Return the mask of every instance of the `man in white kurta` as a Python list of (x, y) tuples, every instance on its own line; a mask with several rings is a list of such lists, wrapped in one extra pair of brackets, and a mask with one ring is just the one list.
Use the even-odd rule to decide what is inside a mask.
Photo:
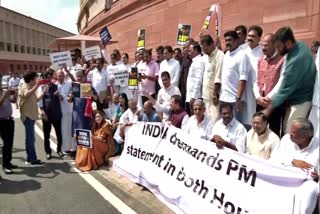
[(261, 112), (257, 112), (253, 115), (252, 124), (252, 129), (248, 132), (247, 136), (246, 145), (246, 153), (247, 153), (256, 157), (262, 158), (265, 159), (269, 159), (271, 154), (274, 149), (278, 144), (280, 141), (279, 137), (268, 127), (268, 118)]
[(100, 110), (102, 110), (102, 107), (100, 107), (102, 105), (107, 103), (108, 99), (108, 94), (110, 94), (110, 78), (108, 73), (104, 67), (103, 61), (101, 58), (96, 68), (89, 72), (88, 77), (90, 78), (92, 85), (92, 86), (96, 91), (98, 95), (99, 99), (99, 108), (101, 108)]
[(193, 136), (199, 138), (206, 140), (211, 140), (213, 128), (213, 124), (210, 118), (206, 113), (206, 110), (204, 102), (200, 99), (198, 99), (193, 102), (193, 109), (194, 115), (190, 117), (187, 123), (184, 128), (184, 131)]
[(243, 113), (244, 123), (247, 124), (251, 124), (250, 121), (253, 115), (256, 111), (256, 98), (254, 94), (253, 88), (256, 83), (257, 79), (258, 63), (259, 59), (263, 57), (263, 53), (262, 48), (259, 43), (261, 39), (262, 33), (263, 32), (261, 27), (257, 26), (251, 26), (248, 31), (247, 37), (247, 41), (248, 47), (244, 50), (248, 57), (251, 67), (252, 71), (249, 71), (248, 80), (246, 86), (245, 101), (246, 99), (246, 109), (245, 107)]
[(319, 93), (320, 87), (319, 83), (320, 79), (320, 48), (318, 48), (318, 51), (315, 60), (317, 70), (315, 83), (314, 88), (311, 111), (309, 115), (309, 119), (312, 123), (314, 127), (315, 133), (315, 135), (319, 140), (320, 136), (319, 122), (320, 118), (320, 102)]
[(201, 98), (202, 98), (202, 85), (203, 75), (205, 67), (205, 63), (201, 55), (201, 48), (199, 44), (195, 43), (190, 45), (189, 50), (190, 54), (189, 54), (192, 59), (192, 63), (189, 70), (187, 79), (186, 98), (186, 102), (190, 104), (188, 105), (190, 112), (192, 112), (193, 104), (194, 100)]
[(221, 85), (221, 77), (223, 61), (224, 56), (223, 52), (218, 49), (215, 45), (213, 39), (208, 35), (201, 37), (201, 45), (202, 49), (205, 54), (203, 58), (205, 65), (205, 70), (203, 74), (202, 97), (204, 100), (206, 107), (207, 114), (211, 119), (214, 124), (219, 118), (219, 93)]
[(225, 32), (225, 40), (227, 44), (228, 50), (224, 57), (223, 62), (223, 66), (221, 78), (221, 88), (220, 101), (232, 104), (234, 108), (234, 115), (237, 120), (244, 124), (250, 125), (252, 116), (251, 114), (250, 118), (246, 112), (247, 107), (251, 106), (252, 100), (247, 100), (247, 94), (250, 94), (250, 91), (253, 91), (250, 80), (252, 70), (248, 56), (239, 47), (237, 42), (238, 38), (237, 33), (233, 31)]
[(222, 148), (226, 147), (243, 153), (245, 152), (247, 131), (244, 126), (238, 121), (236, 119), (233, 115), (233, 108), (232, 104), (228, 103), (223, 103), (220, 105), (220, 109), (221, 119), (219, 120), (214, 124), (212, 134), (211, 141), (215, 142), (218, 148)]
[(60, 100), (61, 109), (62, 113), (61, 127), (62, 131), (62, 146), (61, 148), (62, 152), (75, 152), (76, 150), (76, 144), (73, 139), (72, 136), (72, 118), (73, 104), (69, 102), (68, 101), (68, 97), (71, 90), (72, 85), (71, 81), (66, 80), (65, 78), (65, 74), (62, 70), (58, 70), (57, 73), (57, 82), (58, 90), (61, 96), (62, 96), (62, 100)]
[(160, 63), (159, 77), (158, 82), (161, 87), (163, 86), (163, 84), (161, 78), (161, 73), (165, 71), (169, 72), (171, 80), (171, 84), (172, 84), (177, 87), (179, 87), (179, 81), (181, 72), (180, 69), (180, 62), (173, 58), (173, 51), (171, 46), (167, 46), (165, 47), (164, 48), (164, 55), (165, 59)]
[(309, 180), (305, 181), (297, 190), (295, 200), (295, 214), (299, 214), (303, 213), (312, 214), (316, 206), (317, 201), (319, 196), (319, 188), (318, 184), (319, 180), (319, 139), (313, 136), (314, 134), (312, 123), (306, 119), (302, 118), (300, 119), (292, 120), (292, 124), (290, 129), (290, 133), (285, 135), (281, 140), (279, 144), (272, 153), (270, 160), (288, 167), (295, 167), (299, 168), (305, 172), (308, 176)]
[(148, 98), (152, 103), (157, 112), (162, 114), (162, 120), (164, 121), (168, 121), (169, 117), (170, 107), (170, 100), (173, 95), (181, 95), (179, 88), (171, 84), (170, 75), (168, 72), (162, 72), (161, 77), (163, 85), (159, 91), (158, 94), (157, 100), (156, 100), (149, 94), (142, 91), (142, 95), (148, 97)]

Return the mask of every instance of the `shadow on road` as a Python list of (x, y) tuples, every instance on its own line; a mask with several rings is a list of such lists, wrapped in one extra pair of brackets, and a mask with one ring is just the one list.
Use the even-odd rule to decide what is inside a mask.
[(15, 170), (15, 175), (24, 175), (28, 177), (35, 178), (43, 178), (52, 179), (56, 177), (62, 172), (66, 174), (75, 173), (71, 168), (69, 164), (65, 162), (61, 163), (57, 163), (47, 162), (46, 163), (44, 166), (40, 167), (34, 167), (27, 165), (23, 166), (19, 166), (19, 169)]
[(40, 182), (33, 180), (14, 181), (6, 179), (3, 178), (0, 182), (0, 194), (17, 194), (26, 192), (30, 191), (34, 191), (40, 189), (41, 187), (41, 186)]

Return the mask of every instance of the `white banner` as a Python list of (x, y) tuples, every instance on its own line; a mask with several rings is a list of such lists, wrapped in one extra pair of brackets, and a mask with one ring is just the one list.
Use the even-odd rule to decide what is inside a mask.
[(50, 55), (50, 60), (52, 64), (56, 69), (60, 68), (65, 65), (71, 67), (73, 66), (72, 61), (71, 55), (70, 51), (63, 51), (65, 52), (60, 52), (52, 53), (48, 54)]
[(101, 53), (100, 47), (98, 46), (91, 46), (93, 47), (86, 48), (84, 52), (85, 60), (88, 61), (92, 59), (93, 58), (95, 59), (102, 58)]
[(113, 166), (116, 171), (132, 180), (145, 186), (176, 213), (232, 213), (236, 214), (249, 213), (265, 214), (276, 213), (293, 213), (294, 191), (306, 180), (306, 175), (296, 168), (285, 168), (279, 165), (228, 149), (218, 149), (214, 143), (191, 136), (181, 130), (163, 123), (141, 123), (134, 125), (127, 131), (124, 151), (119, 159), (114, 162)]

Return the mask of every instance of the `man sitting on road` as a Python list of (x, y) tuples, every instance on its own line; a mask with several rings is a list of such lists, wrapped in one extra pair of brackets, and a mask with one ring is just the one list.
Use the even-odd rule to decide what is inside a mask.
[(141, 92), (141, 94), (149, 99), (152, 103), (157, 112), (163, 114), (162, 119), (163, 121), (167, 121), (169, 117), (170, 105), (170, 100), (173, 95), (181, 95), (180, 90), (175, 86), (171, 84), (170, 74), (165, 71), (161, 73), (161, 78), (163, 85), (159, 91), (157, 100), (156, 100), (148, 93), (144, 91)]
[(222, 118), (216, 122), (213, 128), (212, 138), (211, 141), (216, 143), (216, 146), (220, 149), (226, 147), (233, 150), (241, 152), (245, 152), (245, 145), (247, 133), (246, 128), (238, 121), (236, 119), (233, 114), (233, 106), (231, 103), (227, 103), (221, 102), (220, 107), (220, 113)]
[(192, 135), (206, 140), (210, 140), (212, 129), (213, 128), (213, 124), (210, 118), (206, 113), (205, 103), (200, 99), (196, 99), (193, 103), (193, 109), (194, 115), (190, 117), (186, 125), (184, 130), (188, 133)]
[(253, 116), (252, 123), (252, 129), (248, 132), (247, 137), (247, 142), (246, 140), (247, 146), (246, 153), (248, 153), (251, 155), (265, 159), (269, 159), (272, 152), (275, 147), (280, 141), (279, 137), (268, 127), (268, 119), (264, 113), (260, 112), (256, 112)]
[(311, 122), (304, 118), (300, 118), (292, 121), (290, 132), (283, 137), (273, 153), (272, 151), (270, 160), (287, 166), (291, 166), (299, 168), (306, 172), (310, 176), (310, 180), (305, 181), (299, 188), (296, 195), (295, 202), (295, 206), (300, 213), (304, 213), (311, 214), (315, 209), (319, 194), (319, 187), (318, 183), (319, 179), (319, 140), (314, 135), (314, 130), (313, 126)]
[(153, 104), (149, 100), (145, 102), (143, 106), (143, 111), (141, 115), (139, 117), (139, 121), (150, 122), (161, 122), (161, 119), (157, 113), (153, 108)]

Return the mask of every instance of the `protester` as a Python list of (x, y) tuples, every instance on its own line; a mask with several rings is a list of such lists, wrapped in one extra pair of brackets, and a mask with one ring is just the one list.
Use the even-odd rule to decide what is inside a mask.
[[(91, 86), (91, 98), (83, 98), (81, 97), (79, 89), (77, 85), (73, 85), (71, 89), (71, 92), (68, 97), (68, 101), (73, 103), (73, 107), (72, 126), (72, 133), (74, 134), (75, 129), (82, 129), (91, 130), (92, 126), (92, 100), (97, 101), (98, 97), (96, 91)], [(85, 83), (85, 78), (82, 70), (78, 70), (76, 74), (76, 79), (78, 83)]]
[[(141, 75), (141, 79), (140, 90), (141, 90), (149, 94), (154, 98), (156, 98), (156, 90), (155, 92), (156, 87), (156, 83), (158, 79), (159, 73), (159, 67), (157, 63), (152, 59), (152, 49), (148, 49), (150, 50), (146, 50), (143, 55), (145, 64), (145, 68), (142, 72)], [(148, 99), (148, 98), (142, 95), (141, 96), (142, 100), (142, 104), (144, 104)]]
[(268, 117), (273, 110), (282, 104), (287, 103), (288, 107), (287, 107), (283, 125), (284, 133), (288, 133), (290, 127), (293, 120), (297, 118), (307, 118), (309, 112), (311, 108), (314, 85), (315, 81), (316, 69), (314, 61), (311, 55), (310, 50), (303, 42), (296, 42), (292, 30), (288, 27), (283, 27), (278, 30), (275, 35), (276, 45), (277, 49), (281, 55), (287, 55), (283, 66), (284, 70), (282, 73), (273, 93), (269, 93), (268, 96), (270, 98), (268, 107), (264, 111)]
[(257, 112), (253, 115), (252, 124), (252, 129), (248, 132), (246, 140), (246, 148), (247, 146), (246, 153), (247, 153), (254, 156), (265, 159), (269, 159), (271, 154), (273, 150), (280, 142), (280, 138), (272, 131), (270, 129), (268, 126), (268, 118), (261, 112)]
[(238, 25), (240, 26), (236, 26), (234, 30), (238, 34), (239, 40), (239, 46), (241, 50), (245, 50), (248, 46), (247, 42), (246, 44), (247, 32), (247, 28), (243, 25)]
[(88, 75), (90, 77), (92, 85), (98, 95), (99, 100), (98, 98), (97, 107), (100, 111), (101, 110), (107, 106), (109, 101), (109, 97), (111, 93), (110, 84), (110, 77), (108, 71), (104, 69), (104, 62), (102, 58), (101, 58), (97, 60), (97, 67), (91, 71)]
[(114, 49), (113, 52), (116, 56), (116, 64), (118, 65), (123, 64), (123, 61), (121, 59), (121, 54), (119, 50), (120, 49)]
[(187, 80), (189, 72), (190, 67), (192, 63), (192, 60), (190, 56), (189, 55), (189, 50), (190, 44), (191, 43), (187, 42), (182, 51), (181, 66), (181, 73), (179, 83), (179, 90), (180, 90), (183, 101), (186, 102), (187, 86)]
[(44, 164), (42, 161), (37, 159), (35, 147), (35, 122), (38, 118), (38, 109), (37, 102), (43, 98), (44, 94), (48, 91), (48, 87), (45, 88), (40, 96), (36, 95), (37, 90), (41, 84), (41, 82), (37, 80), (37, 72), (30, 72), (25, 74), (23, 78), (25, 83), (23, 84), (19, 90), (19, 95), (20, 117), (25, 127), (25, 135), (26, 135), (25, 139), (27, 158), (26, 164), (29, 164), (33, 166), (43, 166)]
[[(18, 168), (17, 166), (11, 163), (12, 159), (12, 149), (14, 141), (15, 123), (14, 118), (13, 120), (12, 114), (13, 112), (11, 103), (15, 103), (16, 102), (17, 94), (16, 90), (8, 88), (7, 90), (3, 90), (2, 87), (2, 82), (0, 77), (0, 136), (2, 140), (3, 144), (2, 151), (2, 164), (3, 170), (5, 174), (11, 174), (14, 172), (11, 170)], [(0, 178), (1, 180), (1, 175)]]
[(180, 48), (175, 48), (173, 52), (173, 58), (177, 60), (180, 64), (180, 68), (181, 68), (182, 58), (182, 52)]
[(126, 128), (131, 126), (135, 123), (138, 122), (138, 113), (139, 113), (136, 100), (132, 99), (130, 99), (128, 104), (129, 108), (122, 114), (119, 121), (119, 125), (114, 135), (115, 145), (115, 155), (120, 155), (123, 149), (123, 145), (125, 138), (125, 130)]
[(145, 102), (143, 106), (143, 111), (140, 115), (138, 119), (139, 121), (150, 122), (161, 122), (161, 119), (157, 113), (153, 108), (153, 106), (152, 102), (148, 100), (148, 101)]
[[(17, 73), (13, 73), (13, 76), (9, 79), (8, 86), (10, 88), (16, 90), (16, 94), (18, 93), (18, 89), (20, 80), (20, 78), (18, 78), (18, 74)], [(16, 110), (17, 109), (19, 108), (18, 103), (19, 102), (15, 102), (16, 106)]]
[(316, 206), (317, 201), (319, 194), (319, 189), (318, 185), (319, 177), (319, 140), (314, 135), (314, 130), (313, 126), (311, 122), (304, 118), (299, 118), (292, 121), (290, 128), (290, 133), (286, 134), (281, 140), (278, 146), (272, 154), (271, 156), (271, 160), (277, 163), (283, 164), (285, 166), (291, 166), (299, 168), (306, 172), (310, 178), (315, 181), (307, 181), (302, 184), (297, 190), (295, 201), (295, 209), (299, 211), (299, 213), (313, 213)]
[[(245, 50), (245, 51), (249, 58), (251, 65), (255, 72), (254, 74), (256, 74), (257, 72), (258, 65), (258, 61), (263, 55), (262, 46), (261, 48), (260, 41), (262, 36), (263, 30), (260, 26), (254, 25), (249, 28), (247, 36), (247, 42), (248, 46)], [(256, 75), (253, 76), (256, 78)]]
[(184, 128), (186, 125), (189, 118), (189, 116), (185, 110), (184, 108), (184, 104), (181, 96), (179, 95), (173, 95), (170, 99), (170, 108), (168, 121), (174, 126), (178, 128), (184, 129)]
[(250, 126), (251, 122), (252, 114), (249, 119), (249, 114), (243, 114), (248, 106), (252, 107), (251, 106), (246, 99), (246, 95), (248, 91), (253, 90), (247, 82), (252, 71), (248, 57), (238, 46), (238, 34), (234, 31), (229, 31), (224, 34), (224, 36), (226, 43), (227, 52), (224, 57), (223, 63), (223, 67), (221, 79), (221, 90), (220, 101), (229, 103), (233, 105), (234, 113), (235, 118), (239, 121)]
[(113, 124), (117, 124), (119, 121), (123, 113), (129, 108), (128, 103), (128, 99), (126, 94), (125, 93), (121, 93), (119, 96), (119, 107), (117, 109), (115, 117), (114, 117), (112, 122)]
[(192, 43), (189, 48), (190, 56), (192, 59), (192, 63), (190, 69), (188, 73), (187, 83), (186, 98), (187, 106), (186, 104), (187, 111), (189, 114), (193, 114), (193, 104), (194, 100), (201, 98), (202, 98), (202, 84), (203, 76), (205, 68), (205, 63), (202, 58), (202, 54), (201, 56), (202, 51), (201, 46), (197, 43)]
[(160, 67), (160, 63), (164, 60), (164, 50), (163, 46), (158, 46), (156, 49), (156, 57), (157, 57), (156, 61)]
[[(276, 51), (274, 43), (274, 34), (266, 34), (263, 38), (261, 42), (262, 48), (264, 55), (258, 62), (257, 80), (254, 86), (254, 92), (257, 103), (257, 111), (260, 111), (267, 107), (268, 103), (268, 95), (273, 89), (279, 80), (282, 67), (284, 61), (284, 57), (280, 55), (278, 51)], [(283, 135), (281, 134), (281, 128), (285, 112), (282, 104), (272, 112), (268, 119), (270, 129), (274, 132), (279, 136)]]
[(213, 124), (211, 120), (207, 114), (206, 113), (205, 103), (200, 99), (196, 99), (193, 103), (193, 109), (194, 115), (190, 117), (186, 125), (185, 126), (184, 131), (193, 136), (196, 137), (206, 140), (211, 140), (213, 128)]
[(117, 114), (117, 112), (120, 106), (119, 100), (119, 96), (116, 92), (115, 94), (114, 92), (112, 101), (111, 105), (109, 105), (108, 109), (104, 109), (106, 119), (110, 120), (112, 123), (112, 121), (116, 120)]
[(160, 74), (158, 82), (161, 87), (163, 86), (161, 79), (161, 73), (165, 71), (169, 72), (171, 79), (171, 84), (172, 84), (177, 87), (179, 86), (179, 80), (181, 72), (180, 71), (180, 66), (179, 62), (175, 59), (173, 57), (173, 50), (171, 46), (165, 46), (164, 49), (164, 58), (165, 58), (162, 62), (161, 61), (159, 74)]
[(320, 130), (319, 126), (320, 114), (320, 100), (319, 93), (320, 87), (319, 83), (320, 79), (320, 48), (319, 46), (318, 51), (316, 58), (316, 66), (317, 70), (315, 83), (314, 85), (314, 89), (312, 103), (312, 107), (309, 115), (309, 119), (312, 123), (314, 127), (316, 137), (320, 138)]
[(94, 118), (93, 126), (91, 131), (92, 137), (91, 136), (92, 142), (92, 148), (88, 148), (78, 145), (77, 153), (75, 161), (76, 167), (82, 171), (88, 171), (97, 169), (105, 163), (113, 154), (114, 150), (114, 146), (112, 134), (112, 128), (111, 124), (106, 121), (104, 117), (104, 113), (102, 111), (98, 110)]
[(71, 91), (71, 87), (72, 87), (71, 81), (66, 80), (65, 78), (65, 74), (62, 70), (58, 70), (57, 73), (57, 80), (58, 78), (57, 85), (60, 96), (60, 103), (62, 115), (61, 125), (62, 139), (62, 144), (61, 151), (64, 152), (71, 153), (76, 151), (76, 146), (72, 138), (72, 111), (73, 107), (72, 103), (68, 102), (68, 96)]
[(202, 50), (208, 58), (207, 64), (206, 64), (203, 76), (202, 91), (202, 97), (206, 105), (206, 110), (208, 115), (214, 123), (219, 119), (219, 112), (218, 108), (220, 92), (221, 82), (221, 76), (223, 60), (224, 56), (223, 52), (216, 48), (213, 40), (210, 35), (206, 35), (201, 37), (201, 46)]
[(62, 130), (61, 128), (62, 114), (60, 102), (63, 98), (58, 89), (58, 86), (52, 82), (53, 73), (49, 68), (43, 75), (43, 79), (47, 80), (48, 84), (43, 96), (39, 103), (39, 105), (41, 112), (42, 123), (44, 138), (44, 146), (46, 154), (46, 159), (50, 161), (52, 152), (50, 145), (50, 135), (52, 126), (54, 127), (56, 135), (57, 143), (57, 153), (60, 157), (64, 156), (61, 150), (62, 144)]
[(129, 55), (126, 53), (122, 53), (122, 61), (125, 67), (126, 67), (128, 72), (131, 72), (131, 68), (132, 66), (133, 65), (129, 64)]
[(152, 103), (155, 107), (156, 111), (162, 114), (162, 117), (161, 117), (163, 121), (167, 121), (169, 117), (170, 105), (170, 100), (173, 95), (181, 95), (179, 89), (175, 86), (171, 84), (170, 75), (169, 73), (165, 71), (166, 72), (162, 72), (161, 77), (163, 86), (160, 90), (156, 101), (151, 95), (147, 93), (142, 91), (143, 96), (147, 97)]
[(235, 118), (233, 114), (234, 110), (233, 109), (233, 105), (230, 103), (221, 103), (220, 105), (220, 109), (221, 119), (217, 121), (213, 127), (212, 136), (211, 141), (214, 142), (219, 149), (226, 147), (233, 150), (241, 152), (245, 152), (245, 147), (247, 132), (245, 127)]
[(311, 44), (311, 48), (310, 49), (313, 57), (316, 58), (318, 50), (320, 46), (320, 41), (313, 41)]

